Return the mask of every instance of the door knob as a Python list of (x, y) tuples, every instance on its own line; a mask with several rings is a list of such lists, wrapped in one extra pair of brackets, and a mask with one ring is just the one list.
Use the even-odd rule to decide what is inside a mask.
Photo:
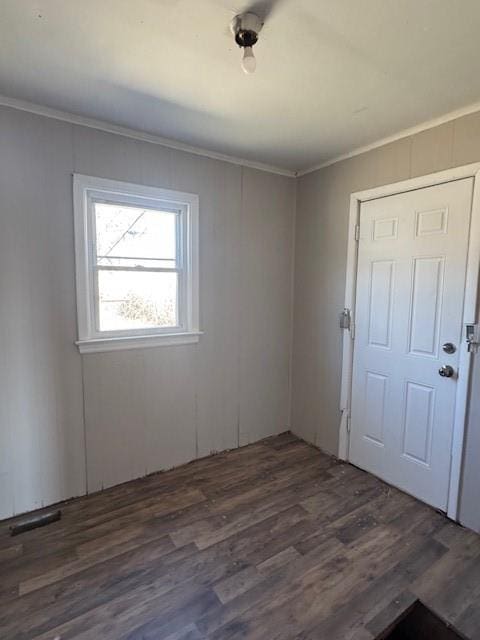
[(456, 351), (456, 347), (453, 343), (449, 342), (446, 342), (442, 347), (443, 351), (448, 354), (454, 354)]
[(454, 374), (454, 370), (452, 366), (448, 365), (443, 365), (439, 370), (439, 375), (443, 377), (447, 377), (448, 378), (453, 376)]

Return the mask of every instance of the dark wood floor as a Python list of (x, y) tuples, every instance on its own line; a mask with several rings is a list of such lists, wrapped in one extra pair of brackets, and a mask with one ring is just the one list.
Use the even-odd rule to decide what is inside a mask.
[(62, 521), (12, 538), (8, 536), (8, 522), (0, 523), (0, 639), (155, 640), (294, 640), (371, 640), (418, 598), (471, 639), (480, 639), (480, 537), (449, 522), (441, 515), (365, 473), (326, 456), (287, 433), (241, 449), (213, 457), (64, 504)]

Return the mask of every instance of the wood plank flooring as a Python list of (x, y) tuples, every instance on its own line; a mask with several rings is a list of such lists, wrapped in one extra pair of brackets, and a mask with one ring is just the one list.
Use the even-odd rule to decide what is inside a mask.
[(336, 461), (287, 433), (246, 447), (205, 459), (64, 504), (62, 521), (12, 538), (8, 534), (9, 521), (0, 523), (0, 639), (5, 640), (207, 640), (372, 640), (418, 598), (472, 640), (480, 639), (480, 537), (454, 524), (435, 511), (352, 466)]

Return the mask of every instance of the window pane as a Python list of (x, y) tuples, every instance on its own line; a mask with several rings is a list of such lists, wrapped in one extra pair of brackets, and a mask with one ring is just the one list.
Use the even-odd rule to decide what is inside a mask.
[[(129, 258), (124, 266), (157, 266), (164, 267), (166, 260), (175, 267), (176, 253), (176, 218), (178, 214), (166, 211), (147, 209), (137, 207), (94, 202), (97, 254), (97, 263), (107, 266), (113, 264), (118, 265), (122, 258)], [(156, 264), (157, 259), (162, 264)]]
[(98, 270), (99, 309), (99, 331), (108, 331), (178, 326), (177, 292), (178, 286), (178, 273), (154, 272), (133, 272)]

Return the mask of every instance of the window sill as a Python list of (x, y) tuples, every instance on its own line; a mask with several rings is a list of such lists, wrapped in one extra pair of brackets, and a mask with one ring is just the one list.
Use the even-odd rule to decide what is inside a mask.
[(164, 346), (171, 346), (197, 343), (203, 332), (190, 332), (186, 333), (177, 333), (134, 336), (101, 338), (77, 341), (76, 344), (81, 354), (137, 349)]

